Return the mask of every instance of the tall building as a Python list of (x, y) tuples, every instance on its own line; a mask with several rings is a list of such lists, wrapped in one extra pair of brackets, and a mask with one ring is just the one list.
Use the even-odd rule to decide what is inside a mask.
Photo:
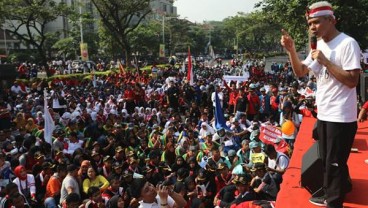
[(170, 16), (176, 16), (177, 14), (177, 8), (173, 5), (174, 1), (175, 0), (152, 0), (151, 3), (152, 12), (155, 14), (155, 13), (160, 14), (164, 14)]

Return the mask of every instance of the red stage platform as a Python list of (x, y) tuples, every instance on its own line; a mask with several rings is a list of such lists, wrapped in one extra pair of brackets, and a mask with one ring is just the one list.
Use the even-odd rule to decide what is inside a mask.
[[(309, 203), (309, 199), (311, 195), (309, 192), (300, 186), (302, 158), (304, 154), (314, 142), (312, 138), (312, 131), (315, 120), (314, 118), (304, 118), (296, 141), (293, 155), (288, 169), (284, 176), (284, 179), (276, 201), (276, 208), (313, 208), (318, 207)], [(368, 138), (368, 122), (360, 123), (354, 143), (353, 148), (358, 148), (358, 152), (350, 154), (350, 157), (348, 163), (353, 185), (353, 191), (347, 195), (344, 205), (345, 208), (359, 208), (368, 207), (368, 165), (364, 162), (368, 157), (368, 148), (367, 144)]]

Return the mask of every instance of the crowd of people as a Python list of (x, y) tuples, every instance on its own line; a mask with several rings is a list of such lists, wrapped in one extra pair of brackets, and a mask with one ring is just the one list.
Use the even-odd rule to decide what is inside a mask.
[[(25, 63), (18, 67), (19, 77), (9, 89), (0, 89), (0, 207), (68, 207), (106, 208), (163, 207), (184, 207), (188, 208), (211, 207), (249, 207), (253, 205), (264, 207), (273, 207), (292, 153), (297, 134), (304, 117), (317, 117), (315, 132), (323, 167), (319, 170), (324, 179), (320, 195), (313, 194), (309, 201), (313, 204), (333, 208), (343, 207), (345, 195), (353, 189), (347, 163), (357, 129), (357, 121), (367, 120), (368, 103), (364, 104), (358, 116), (356, 88), (361, 70), (360, 49), (356, 40), (335, 28), (337, 21), (331, 4), (325, 1), (314, 3), (307, 9), (306, 18), (309, 27), (311, 50), (304, 61), (300, 60), (293, 39), (286, 31), (282, 29), (281, 44), (289, 56), (290, 63), (273, 63), (270, 71), (265, 71), (264, 62), (252, 60), (232, 60), (229, 64), (217, 59), (217, 65), (213, 67), (200, 63), (194, 67), (194, 84), (186, 75), (185, 67), (177, 67), (172, 58), (166, 68), (152, 67), (152, 74), (139, 70), (138, 61), (133, 71), (121, 69), (106, 75), (91, 74), (90, 78), (56, 77), (49, 80), (36, 78), (40, 68), (33, 64)], [(73, 73), (73, 62), (50, 62), (46, 75)], [(82, 72), (109, 69), (107, 65), (100, 63), (94, 66), (83, 63), (77, 63)], [(278, 130), (279, 134), (274, 132), (272, 140), (266, 138), (265, 129)]]
[[(315, 115), (313, 94), (316, 89), (315, 77), (305, 77), (297, 80), (293, 79), (290, 64), (273, 64), (271, 72), (265, 72), (263, 63), (255, 61), (239, 62), (211, 67), (195, 66), (195, 83), (191, 85), (186, 79), (186, 74), (174, 66), (158, 69), (155, 76), (139, 71), (125, 71), (88, 79), (66, 78), (56, 78), (49, 82), (43, 79), (34, 78), (28, 81), (17, 80), (10, 89), (3, 89), (0, 99), (0, 136), (2, 151), (0, 155), (1, 196), (0, 207), (37, 207), (111, 207), (174, 207), (226, 207), (233, 207), (245, 202), (269, 203), (275, 200), (292, 152), (294, 142), (303, 116)], [(266, 144), (262, 142), (260, 130), (265, 125), (280, 127), (286, 122), (292, 122), (294, 128), (293, 132), (284, 133), (276, 139), (288, 146), (288, 151), (279, 152), (276, 144)], [(51, 144), (45, 140), (45, 103), (55, 124)], [(222, 77), (238, 68), (251, 75), (245, 82), (224, 81)], [(215, 127), (216, 108), (221, 108), (226, 122), (226, 128)], [(220, 102), (221, 107), (216, 105), (216, 99)]]

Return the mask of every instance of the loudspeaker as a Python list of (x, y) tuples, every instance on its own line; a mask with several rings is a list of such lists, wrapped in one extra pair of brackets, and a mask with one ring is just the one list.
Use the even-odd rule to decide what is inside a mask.
[(7, 80), (12, 79), (10, 80), (15, 80), (18, 75), (18, 73), (15, 65), (9, 64), (1, 64), (0, 67), (0, 80)]
[(312, 194), (316, 193), (317, 191), (321, 190), (321, 189), (323, 185), (323, 169), (322, 160), (319, 154), (319, 149), (318, 142), (315, 142), (303, 156), (302, 160), (301, 181), (301, 186), (305, 188)]

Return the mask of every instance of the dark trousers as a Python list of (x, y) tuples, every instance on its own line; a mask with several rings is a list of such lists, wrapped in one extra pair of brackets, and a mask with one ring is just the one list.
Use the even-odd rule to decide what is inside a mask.
[(328, 122), (319, 120), (317, 122), (317, 129), (319, 140), (319, 152), (322, 159), (324, 170), (323, 169), (324, 179), (324, 186), (326, 194), (326, 198), (329, 208), (342, 208), (345, 195), (348, 189), (349, 172), (347, 164), (351, 149), (357, 129), (357, 122), (347, 123)]

